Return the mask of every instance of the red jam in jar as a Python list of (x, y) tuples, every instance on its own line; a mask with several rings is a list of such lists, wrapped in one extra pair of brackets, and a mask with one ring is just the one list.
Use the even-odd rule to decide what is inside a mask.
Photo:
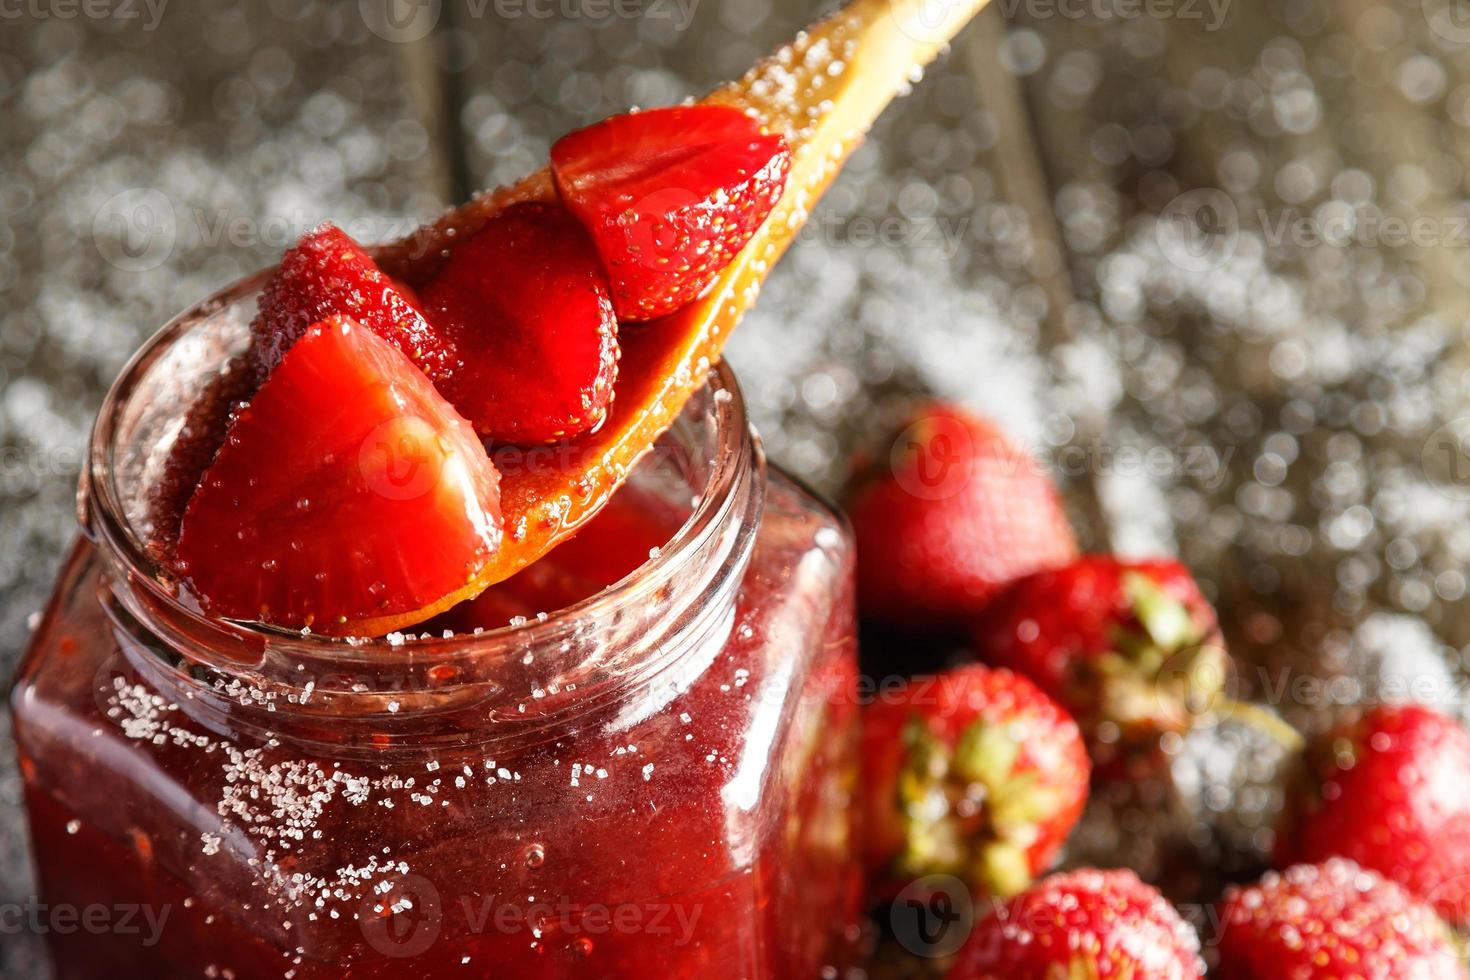
[(158, 483), (186, 407), (243, 344), (258, 282), (247, 282), (179, 318), (146, 346), (116, 385), (96, 428), (81, 504), (84, 528), (20, 671), (12, 700), (42, 902), (135, 907), (138, 929), (50, 937), (59, 977), (800, 978), (838, 975), (857, 930), (860, 890), (851, 823), (856, 717), (851, 545), (838, 517), (762, 462), (730, 373), (720, 368), (594, 524), (519, 576), (405, 636), (346, 642), (207, 619), (148, 563), (148, 488)]

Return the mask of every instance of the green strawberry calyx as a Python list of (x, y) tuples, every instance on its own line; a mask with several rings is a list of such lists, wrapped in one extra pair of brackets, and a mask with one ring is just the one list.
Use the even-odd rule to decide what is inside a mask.
[(1262, 731), (1290, 751), (1300, 751), (1302, 737), (1270, 709), (1235, 700), (1227, 692), (1232, 663), (1216, 627), (1199, 624), (1186, 603), (1172, 596), (1149, 576), (1132, 571), (1122, 578), (1132, 619), (1113, 629), (1113, 649), (1088, 662), (1078, 679), (1084, 702), (1095, 705), (1094, 731), (1100, 722), (1115, 724), (1125, 743), (1168, 732), (1185, 733), (1205, 722), (1232, 717)]
[(1040, 784), (1039, 774), (1018, 769), (1020, 745), (1003, 727), (978, 719), (964, 728), (952, 748), (934, 734), (923, 720), (914, 716), (902, 731), (907, 760), (898, 778), (897, 801), (904, 829), (904, 847), (896, 860), (896, 871), (905, 878), (934, 874), (952, 874), (963, 879), (981, 894), (1006, 898), (1028, 888), (1034, 879), (1029, 849), (1038, 837), (1038, 825), (1063, 805), (1056, 792)]

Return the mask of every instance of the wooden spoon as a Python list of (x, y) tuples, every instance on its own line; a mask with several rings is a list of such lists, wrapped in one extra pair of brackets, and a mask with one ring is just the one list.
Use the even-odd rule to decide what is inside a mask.
[[(734, 327), (755, 301), (762, 282), (804, 223), (815, 203), (881, 111), (915, 82), (924, 68), (989, 0), (858, 0), (805, 31), (739, 79), (712, 92), (703, 102), (741, 107), (788, 140), (793, 156), (786, 192), (763, 226), (700, 299), (663, 320), (621, 334), (622, 356), (614, 406), (599, 431), (572, 441), (568, 452), (544, 454), (551, 462), (502, 473), (501, 501), (507, 532), (502, 546), (474, 581), (476, 591), (504, 579), (547, 553), (595, 514), (702, 385)], [(423, 283), (458, 241), (471, 236), (502, 208), (521, 201), (555, 199), (549, 170), (542, 170), (514, 185), (483, 194), (403, 240), (383, 247), (376, 254), (384, 268), (413, 284)]]

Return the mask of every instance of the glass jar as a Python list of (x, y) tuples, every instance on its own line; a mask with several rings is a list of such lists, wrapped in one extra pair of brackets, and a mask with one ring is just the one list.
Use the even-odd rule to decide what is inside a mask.
[(11, 697), (42, 901), (52, 906), (132, 908), (97, 929), (50, 937), (60, 977), (813, 977), (836, 974), (856, 933), (860, 896), (851, 825), (856, 717), (851, 545), (839, 519), (781, 473), (767, 472), (730, 372), (719, 368), (614, 502), (675, 516), (678, 530), (631, 574), (582, 602), (478, 632), (346, 642), (207, 619), (148, 559), (149, 490), (159, 482), (188, 405), (244, 344), (260, 276), (186, 312), (148, 343), (118, 380), (98, 419), (79, 503), (83, 530), (28, 650)]

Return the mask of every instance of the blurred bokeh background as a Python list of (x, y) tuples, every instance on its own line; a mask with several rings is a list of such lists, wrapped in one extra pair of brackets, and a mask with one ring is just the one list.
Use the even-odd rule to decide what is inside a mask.
[[(991, 415), (1035, 446), (1060, 477), (1089, 546), (1184, 555), (1220, 605), (1250, 693), (1268, 693), (1286, 676), (1334, 681), (1279, 706), (1309, 729), (1343, 704), (1416, 681), (1415, 695), (1463, 709), (1458, 680), (1469, 656), (1470, 360), (1464, 343), (1470, 302), (1470, 4), (1459, 0), (996, 0), (855, 155), (734, 340), (732, 354), (771, 456), (828, 493), (839, 491), (848, 458), (920, 391), (957, 399)], [(28, 0), (0, 5), (0, 674), (8, 678), (75, 524), (72, 497), (90, 421), (108, 384), (140, 341), (180, 309), (272, 259), (306, 229), (329, 216), (363, 240), (387, 239), (469, 194), (537, 168), (556, 134), (630, 106), (674, 103), (735, 74), (826, 7), (803, 0), (186, 0)], [(1175, 782), (1155, 798), (1101, 798), (1077, 849), (1166, 878), (1223, 849), (1243, 861), (1269, 844), (1271, 756), (1216, 731), (1176, 747)], [(30, 896), (18, 778), (0, 711), (0, 904)], [(35, 936), (0, 938), (2, 975), (35, 976)]]

